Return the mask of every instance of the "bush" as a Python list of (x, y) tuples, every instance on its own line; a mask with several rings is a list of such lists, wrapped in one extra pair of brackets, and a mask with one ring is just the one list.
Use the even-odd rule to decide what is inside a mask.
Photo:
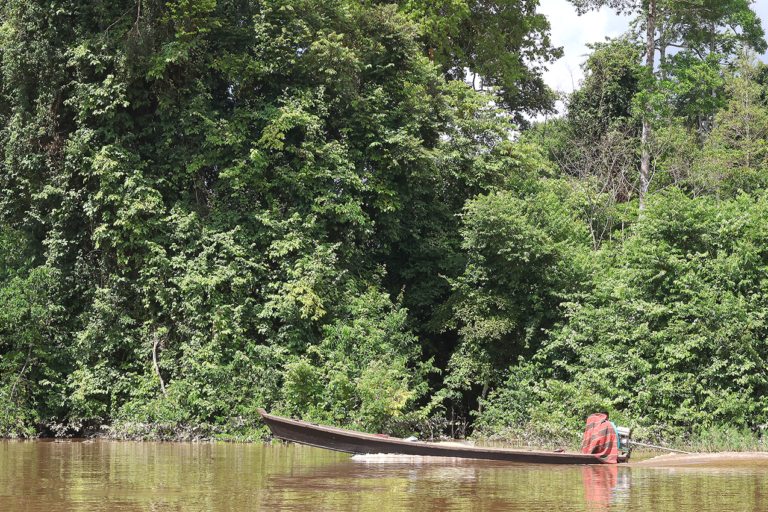
[(417, 400), (426, 394), (428, 387), (424, 376), (432, 369), (431, 361), (420, 362), (420, 350), (416, 338), (407, 326), (407, 311), (398, 304), (392, 305), (388, 295), (379, 291), (376, 287), (369, 287), (364, 293), (350, 294), (345, 310), (346, 314), (325, 328), (322, 341), (308, 350), (307, 354), (286, 365), (283, 390), (284, 401), (279, 408), (285, 413), (299, 416), (307, 420), (336, 425), (349, 425), (353, 428), (369, 432), (390, 432), (402, 430), (406, 417), (415, 420), (425, 416), (430, 410), (417, 407)]

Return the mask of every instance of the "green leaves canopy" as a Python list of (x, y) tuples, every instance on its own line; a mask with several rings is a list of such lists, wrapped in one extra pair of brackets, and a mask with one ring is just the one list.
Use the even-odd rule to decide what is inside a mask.
[[(39, 418), (111, 417), (223, 422), (235, 416), (253, 417), (255, 406), (270, 407), (280, 399), (284, 365), (322, 343), (326, 327), (337, 322), (363, 289), (388, 287), (396, 295), (407, 286), (398, 318), (413, 304), (424, 323), (448, 288), (438, 274), (455, 275), (460, 267), (456, 214), (466, 199), (506, 172), (481, 156), (490, 146), (508, 144), (509, 122), (463, 84), (448, 83), (420, 48), (420, 28), (390, 6), (365, 7), (355, 3), (306, 1), (216, 2), (205, 0), (96, 4), (63, 0), (51, 5), (19, 0), (2, 4), (0, 50), (3, 78), (0, 99), (0, 213), (10, 236), (26, 240), (30, 269), (55, 269), (47, 300), (58, 309), (59, 330), (38, 345), (60, 363), (51, 381), (61, 386), (33, 406)], [(369, 409), (380, 426), (384, 415), (411, 408), (424, 389), (414, 371), (414, 346), (393, 363), (409, 385), (398, 408)], [(26, 343), (5, 345), (3, 355), (15, 371), (23, 366)], [(42, 380), (42, 358), (30, 359), (30, 381)], [(8, 277), (1, 284), (14, 301), (24, 290)], [(159, 375), (168, 385), (168, 402), (157, 402)], [(13, 339), (12, 321), (0, 325), (3, 340)], [(379, 380), (375, 365), (354, 378)], [(370, 315), (386, 315), (378, 299)], [(11, 371), (3, 376), (10, 392)], [(407, 334), (412, 324), (397, 327)]]

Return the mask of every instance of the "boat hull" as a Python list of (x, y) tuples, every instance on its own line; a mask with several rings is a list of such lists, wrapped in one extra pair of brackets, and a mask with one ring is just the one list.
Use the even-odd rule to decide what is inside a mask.
[(354, 454), (397, 454), (422, 456), (445, 457), (542, 464), (603, 464), (595, 455), (586, 454), (504, 449), (467, 446), (445, 445), (417, 441), (411, 442), (396, 438), (386, 437), (280, 417), (266, 413), (262, 408), (257, 410), (276, 438), (316, 447)]

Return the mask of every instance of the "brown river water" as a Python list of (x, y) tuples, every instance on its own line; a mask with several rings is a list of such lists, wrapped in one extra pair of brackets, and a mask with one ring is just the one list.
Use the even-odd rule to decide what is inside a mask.
[(292, 444), (162, 443), (152, 442), (76, 441), (64, 442), (0, 440), (0, 512), (116, 511), (372, 511), (554, 511), (768, 511), (768, 458), (743, 457), (723, 458), (656, 459), (635, 465), (603, 466), (542, 466), (465, 460), (370, 456), (358, 457)]

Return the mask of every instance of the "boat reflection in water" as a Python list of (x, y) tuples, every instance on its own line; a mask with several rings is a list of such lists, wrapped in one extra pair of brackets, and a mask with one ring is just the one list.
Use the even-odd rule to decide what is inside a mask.
[[(492, 475), (499, 472), (510, 479), (527, 482), (524, 486), (513, 486), (514, 492), (507, 496), (509, 501), (496, 504), (501, 510), (515, 502), (519, 503), (525, 494), (535, 494), (540, 491), (534, 483), (540, 483), (558, 474), (570, 481), (569, 474), (581, 476), (574, 483), (572, 498), (585, 502), (586, 510), (595, 511), (608, 510), (616, 506), (627, 505), (630, 501), (631, 468), (617, 465), (588, 465), (575, 468), (562, 467), (554, 469), (550, 466), (501, 463), (492, 463), (458, 458), (436, 457), (426, 457), (385, 454), (354, 455), (350, 460), (355, 462), (356, 474), (376, 474), (380, 477), (390, 477), (397, 475), (412, 481), (431, 482), (433, 486), (441, 482), (452, 482), (454, 486), (470, 485), (496, 487), (498, 482)], [(344, 472), (345, 465), (348, 471), (352, 470), (341, 460), (333, 471)], [(579, 492), (579, 483), (583, 483), (583, 490)]]

